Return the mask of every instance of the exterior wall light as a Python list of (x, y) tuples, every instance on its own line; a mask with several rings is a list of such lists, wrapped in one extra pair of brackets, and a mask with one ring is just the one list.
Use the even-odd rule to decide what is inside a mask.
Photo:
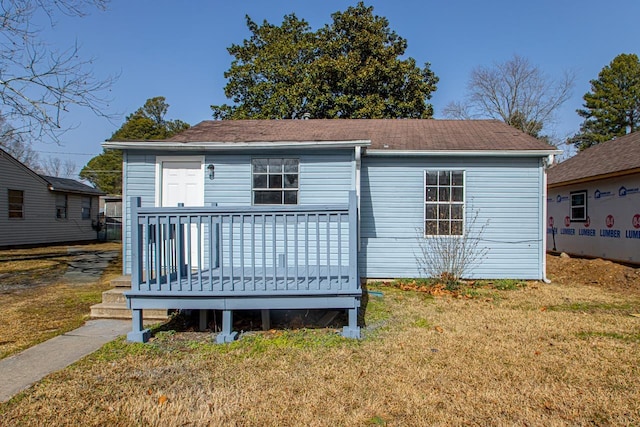
[(214, 172), (215, 168), (213, 164), (209, 164), (207, 168), (209, 172), (209, 179), (212, 180), (214, 179)]

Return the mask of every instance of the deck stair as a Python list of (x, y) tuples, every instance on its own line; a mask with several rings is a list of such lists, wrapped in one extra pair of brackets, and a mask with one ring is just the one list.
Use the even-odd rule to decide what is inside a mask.
[[(131, 290), (131, 279), (129, 275), (116, 278), (111, 281), (112, 289), (102, 292), (102, 302), (98, 304), (91, 306), (91, 318), (97, 318), (122, 319), (131, 319), (132, 315), (131, 310), (127, 308), (124, 292)], [(148, 309), (143, 311), (143, 318), (146, 320), (166, 320), (168, 317), (166, 309)]]

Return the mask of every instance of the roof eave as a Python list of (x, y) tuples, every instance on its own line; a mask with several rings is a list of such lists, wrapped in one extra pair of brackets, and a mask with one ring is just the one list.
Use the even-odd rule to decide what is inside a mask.
[(557, 182), (551, 183), (548, 184), (548, 188), (554, 188), (596, 181), (604, 179), (613, 178), (635, 174), (640, 174), (640, 167), (638, 168), (628, 169), (623, 171), (619, 171), (602, 174), (586, 177), (579, 178)]
[(460, 157), (464, 156), (485, 157), (548, 157), (546, 156), (561, 154), (563, 150), (553, 149), (527, 150), (404, 150), (382, 149), (366, 149), (366, 156), (420, 156), (439, 156)]
[(100, 192), (88, 191), (78, 190), (74, 190), (56, 187), (50, 184), (49, 183), (48, 188), (51, 191), (62, 193), (77, 194), (82, 195), (86, 195), (100, 197), (98, 196), (106, 195), (106, 193)]
[(156, 141), (105, 141), (102, 146), (108, 149), (133, 149), (135, 150), (144, 149), (180, 150), (199, 151), (205, 150), (208, 151), (229, 151), (262, 150), (288, 148), (312, 149), (317, 148), (343, 148), (366, 147), (371, 144), (371, 140), (355, 140), (351, 141), (268, 141), (246, 142), (218, 142), (212, 141), (192, 142)]

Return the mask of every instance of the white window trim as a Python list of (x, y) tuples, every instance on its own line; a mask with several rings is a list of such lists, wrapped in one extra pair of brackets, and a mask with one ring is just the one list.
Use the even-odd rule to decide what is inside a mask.
[[(588, 190), (580, 190), (578, 191), (571, 191), (569, 196), (570, 206), (570, 221), (575, 222), (586, 222), (588, 215)], [(574, 218), (573, 211), (574, 207), (584, 207), (584, 218)], [(573, 205), (573, 196), (577, 194), (583, 194), (584, 198), (584, 205)]]
[[(465, 169), (451, 168), (427, 168), (423, 170), (423, 190), (422, 201), (423, 205), (422, 220), (423, 236), (424, 238), (443, 237), (459, 238), (466, 236), (466, 219), (467, 211), (466, 213), (467, 187), (467, 177)], [(441, 172), (439, 171), (462, 172), (463, 176), (463, 202), (449, 202), (449, 204), (457, 204), (462, 205), (462, 233), (458, 235), (453, 235), (427, 234), (426, 219), (427, 195), (427, 172)], [(435, 203), (439, 205), (439, 202)]]
[[(300, 205), (300, 185), (301, 167), (301, 163), (299, 157), (270, 156), (257, 156), (255, 157), (251, 157), (250, 162), (251, 195), (251, 205), (260, 206), (295, 206)], [(297, 173), (298, 177), (298, 186), (295, 188), (286, 188), (278, 189), (260, 188), (256, 189), (254, 186), (254, 180), (253, 161), (259, 159), (267, 159), (296, 160), (298, 163), (298, 169)], [(254, 204), (254, 191), (297, 191), (297, 202), (295, 205), (291, 204)], [(282, 174), (285, 175), (284, 168)], [(284, 185), (284, 176), (283, 178), (283, 187)]]

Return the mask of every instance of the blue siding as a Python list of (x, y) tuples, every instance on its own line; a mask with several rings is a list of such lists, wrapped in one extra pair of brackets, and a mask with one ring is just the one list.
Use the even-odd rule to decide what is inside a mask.
[(354, 189), (354, 179), (353, 150), (349, 149), (336, 152), (328, 153), (320, 151), (291, 151), (284, 153), (275, 152), (251, 154), (207, 154), (205, 162), (215, 166), (215, 179), (212, 181), (207, 178), (205, 182), (205, 203), (215, 202), (222, 206), (236, 206), (251, 205), (251, 159), (275, 157), (298, 158), (300, 162), (299, 185), (299, 205), (306, 205), (340, 203), (346, 203), (348, 199), (348, 191)]
[(361, 242), (360, 265), (361, 275), (370, 278), (416, 277), (422, 275), (415, 259), (419, 253), (424, 212), (424, 169), (460, 169), (466, 172), (465, 191), (465, 202), (468, 214), (478, 210), (477, 227), (487, 224), (481, 245), (489, 249), (486, 259), (472, 270), (471, 276), (478, 278), (519, 278), (542, 279), (541, 259), (543, 250), (541, 229), (542, 201), (542, 169), (539, 159), (460, 158), (456, 159), (434, 158), (382, 158), (365, 157), (363, 161), (361, 199)]
[(342, 203), (347, 203), (349, 191), (355, 189), (355, 173), (353, 157), (353, 150), (348, 150), (338, 154), (319, 153), (300, 156), (300, 205), (312, 205)]
[(212, 154), (206, 154), (205, 161), (206, 165), (213, 164), (215, 168), (215, 175), (213, 181), (205, 176), (205, 204), (217, 203), (220, 206), (247, 206), (251, 205), (251, 157), (246, 155)]
[(252, 154), (187, 152), (183, 153), (130, 151), (125, 156), (123, 169), (125, 185), (123, 190), (125, 203), (124, 210), (126, 214), (124, 234), (124, 273), (130, 273), (130, 249), (127, 244), (130, 240), (129, 211), (128, 202), (130, 197), (142, 197), (142, 207), (155, 205), (155, 172), (156, 156), (175, 156), (177, 160), (181, 156), (205, 155), (205, 165), (213, 164), (215, 172), (214, 179), (210, 180), (207, 172), (204, 179), (205, 205), (216, 203), (220, 206), (250, 206), (252, 182), (251, 169), (251, 161), (253, 157), (262, 158), (277, 157), (298, 158), (300, 162), (299, 185), (299, 205), (347, 203), (349, 191), (355, 189), (354, 170), (355, 170), (353, 149), (344, 149), (330, 152), (319, 150), (297, 150), (262, 152)]
[(155, 205), (155, 169), (156, 155), (154, 154), (134, 151), (125, 152), (123, 159), (123, 228), (123, 271), (126, 275), (131, 273), (130, 263), (131, 257), (131, 250), (130, 246), (131, 238), (129, 198), (133, 196), (142, 197), (142, 206), (149, 207)]
[[(472, 277), (542, 279), (542, 184), (543, 170), (539, 158), (432, 158), (368, 157), (362, 159), (360, 230), (361, 239), (360, 270), (362, 276), (372, 278), (417, 277), (421, 273), (416, 263), (424, 213), (424, 169), (465, 169), (465, 200), (468, 211), (479, 210), (478, 227), (488, 221), (482, 245), (490, 249), (485, 260), (473, 270)], [(205, 155), (205, 163), (215, 165), (215, 178), (211, 181), (205, 173), (205, 204), (216, 203), (220, 206), (251, 206), (251, 157), (291, 157), (300, 159), (299, 196), (300, 206), (348, 202), (348, 191), (355, 188), (355, 165), (353, 149), (328, 151), (322, 150), (292, 150), (288, 152), (261, 152), (254, 154), (188, 152), (183, 155)], [(125, 177), (124, 200), (132, 196), (142, 197), (142, 206), (153, 206), (155, 202), (155, 167), (156, 155), (179, 155), (174, 153), (129, 151), (125, 157), (124, 173)], [(128, 222), (129, 207), (125, 205), (125, 272), (130, 272), (130, 230)]]

